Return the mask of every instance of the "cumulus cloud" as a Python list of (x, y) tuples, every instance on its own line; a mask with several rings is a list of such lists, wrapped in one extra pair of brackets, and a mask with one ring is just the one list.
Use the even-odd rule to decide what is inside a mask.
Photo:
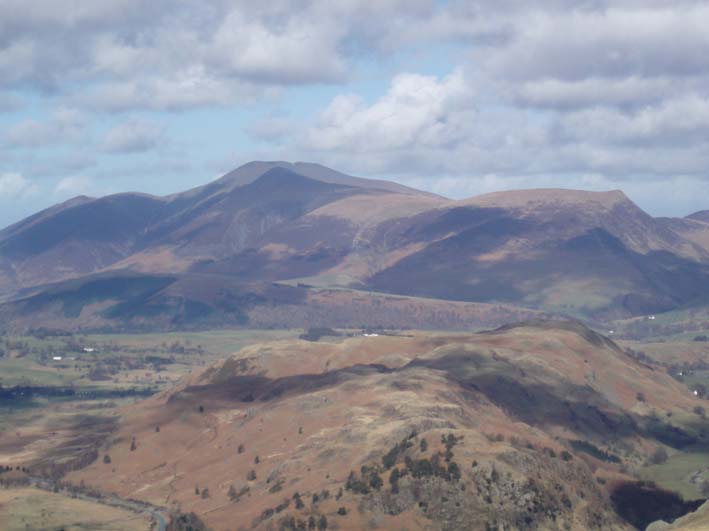
[(80, 138), (86, 126), (86, 116), (81, 112), (75, 109), (61, 107), (54, 111), (50, 117), (44, 120), (28, 119), (22, 120), (10, 126), (1, 138), (4, 144), (16, 147), (36, 147), (51, 144), (59, 144), (74, 141)]
[(29, 197), (36, 194), (39, 190), (37, 185), (27, 179), (20, 173), (9, 172), (7, 173), (0, 173), (0, 198), (7, 199), (21, 199)]
[(523, 159), (527, 160), (526, 171), (534, 171), (530, 165), (533, 154), (543, 148), (548, 141), (548, 132), (544, 125), (528, 120), (523, 114), (507, 109), (475, 104), (480, 100), (476, 85), (464, 76), (461, 70), (455, 70), (448, 75), (440, 77), (403, 73), (393, 77), (386, 94), (370, 104), (355, 95), (336, 96), (297, 140), (296, 145), (308, 157), (344, 167), (355, 168), (362, 173), (418, 175), (472, 175), (496, 172), (502, 174), (518, 171)]
[(596, 106), (600, 103), (625, 108), (635, 107), (660, 101), (683, 85), (686, 86), (690, 83), (680, 83), (676, 80), (664, 77), (647, 79), (632, 75), (619, 79), (610, 79), (594, 77), (573, 81), (551, 78), (538, 79), (516, 83), (503, 84), (503, 89), (507, 92), (506, 97), (514, 103), (523, 107), (562, 110)]
[(131, 120), (120, 124), (110, 130), (106, 135), (103, 144), (103, 148), (106, 152), (120, 154), (146, 152), (156, 147), (161, 141), (163, 137), (163, 129), (157, 125), (153, 123), (141, 120)]
[(80, 195), (92, 195), (96, 190), (96, 185), (90, 177), (78, 175), (80, 176), (72, 176), (61, 179), (55, 186), (53, 192), (54, 196), (59, 199), (63, 199)]
[[(430, 189), (446, 185), (457, 194), (481, 188), (536, 185), (603, 186), (653, 190), (656, 205), (662, 205), (667, 191), (656, 184), (664, 180), (695, 189), (709, 178), (709, 35), (705, 30), (709, 4), (692, 0), (554, 0), (532, 3), (521, 0), (395, 0), (331, 0), (184, 0), (75, 2), (70, 9), (55, 0), (0, 1), (0, 94), (30, 94), (42, 101), (78, 113), (75, 117), (32, 113), (0, 132), (0, 149), (11, 164), (53, 145), (92, 147), (97, 157), (112, 161), (153, 150), (163, 142), (159, 113), (179, 113), (169, 119), (194, 127), (192, 110), (218, 106), (234, 109), (234, 138), (246, 132), (247, 151), (265, 158), (290, 157), (321, 162), (366, 175), (415, 180)], [(88, 130), (96, 134), (95, 117), (107, 120), (109, 131), (93, 143), (85, 141)], [(285, 110), (288, 104), (298, 105), (302, 87), (318, 89), (296, 113)], [(45, 168), (57, 178), (62, 177), (40, 160), (30, 160), (21, 173), (34, 179), (29, 167)], [(93, 176), (125, 170), (99, 162)], [(328, 94), (310, 116), (304, 112), (319, 94)], [(243, 148), (229, 145), (221, 156)], [(209, 140), (209, 124), (204, 124), (205, 138)]]
[(291, 136), (296, 128), (294, 123), (286, 116), (269, 115), (255, 121), (247, 126), (246, 131), (254, 139), (271, 143), (282, 143)]
[(0, 113), (7, 112), (11, 112), (16, 111), (22, 108), (22, 101), (16, 94), (4, 92), (0, 92)]
[(31, 86), (44, 91), (65, 92), (77, 85), (86, 87), (74, 101), (85, 95), (91, 105), (116, 110), (146, 108), (171, 110), (239, 101), (245, 92), (260, 86), (280, 86), (340, 82), (347, 78), (350, 69), (349, 58), (364, 53), (374, 53), (386, 46), (391, 22), (400, 19), (413, 21), (432, 11), (432, 0), (383, 0), (375, 4), (362, 0), (342, 2), (311, 0), (296, 3), (273, 0), (254, 2), (247, 0), (187, 0), (183, 2), (120, 0), (74, 5), (69, 9), (51, 0), (38, 0), (29, 5), (18, 0), (6, 0), (0, 7), (0, 85), (8, 87)]
[(517, 6), (506, 18), (512, 27), (504, 41), (488, 47), (480, 47), (473, 52), (481, 73), (510, 102), (525, 106), (558, 109), (589, 106), (627, 107), (656, 103), (680, 93), (705, 93), (709, 84), (709, 38), (701, 22), (709, 17), (709, 5), (696, 2), (638, 2), (624, 1), (609, 3), (599, 2), (580, 8), (570, 1), (548, 5), (544, 8)]
[[(400, 26), (386, 35), (387, 45), (394, 47), (438, 40), (456, 43), (465, 53), (458, 55), (449, 76), (424, 76), (411, 72), (394, 76), (385, 94), (371, 101), (346, 91), (330, 100), (299, 135), (280, 134), (277, 138), (284, 150), (363, 173), (405, 179), (441, 193), (447, 187), (454, 195), (471, 194), (477, 189), (502, 189), (517, 186), (626, 187), (644, 198), (655, 197), (655, 207), (661, 210), (667, 188), (661, 182), (696, 188), (709, 181), (709, 40), (701, 22), (709, 17), (709, 5), (690, 1), (588, 1), (557, 0), (539, 5), (513, 0), (494, 1), (452, 2), (431, 14), (427, 24), (409, 29)], [(675, 206), (692, 194), (674, 194)]]
[(519, 26), (514, 38), (490, 57), (489, 67), (499, 75), (516, 80), (551, 78), (567, 80), (579, 80), (591, 77), (622, 78), (633, 75), (649, 78), (660, 76), (690, 76), (706, 71), (709, 66), (709, 37), (702, 22), (709, 16), (709, 6), (696, 4), (687, 8), (614, 8), (593, 12), (579, 10), (539, 13), (533, 13)]
[(242, 102), (253, 101), (256, 94), (254, 86), (234, 81), (215, 79), (205, 75), (198, 68), (193, 71), (184, 71), (177, 73), (175, 77), (148, 77), (134, 80), (97, 83), (70, 97), (72, 102), (77, 105), (82, 105), (93, 110), (117, 113), (137, 111), (175, 111), (203, 107), (227, 105), (239, 98)]
[(452, 147), (459, 143), (469, 121), (474, 119), (473, 98), (461, 72), (457, 71), (442, 79), (415, 74), (400, 74), (393, 79), (386, 94), (369, 106), (357, 95), (343, 95), (336, 97), (320, 115), (317, 124), (307, 132), (303, 143), (306, 148), (321, 151), (375, 152), (429, 147), (436, 148), (447, 146)]
[(607, 107), (600, 107), (569, 113), (560, 118), (560, 127), (568, 138), (585, 139), (600, 143), (613, 145), (626, 144), (637, 144), (670, 146), (676, 144), (688, 146), (704, 143), (709, 132), (709, 98), (693, 95), (685, 95), (667, 100), (655, 105), (649, 105), (630, 112), (623, 112)]

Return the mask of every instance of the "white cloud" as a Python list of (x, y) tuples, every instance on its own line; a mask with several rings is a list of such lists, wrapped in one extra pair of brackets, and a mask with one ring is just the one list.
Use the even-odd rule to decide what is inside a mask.
[[(486, 182), (492, 186), (564, 183), (568, 186), (590, 186), (587, 176), (614, 187), (667, 180), (688, 188), (709, 179), (709, 34), (705, 30), (709, 3), (692, 0), (555, 0), (533, 3), (520, 0), (378, 0), (297, 0), (183, 0), (110, 0), (72, 3), (71, 8), (55, 0), (0, 0), (0, 94), (20, 94), (28, 104), (37, 98), (39, 111), (0, 131), (0, 149), (6, 162), (31, 178), (55, 178), (86, 172), (87, 166), (57, 170), (52, 163), (70, 157), (61, 150), (94, 154), (92, 176), (101, 182), (118, 179), (127, 158), (107, 157), (106, 153), (139, 154), (162, 144), (159, 113), (215, 106), (234, 107), (234, 139), (244, 132), (256, 143), (242, 148), (265, 158), (294, 158), (317, 161), (372, 176), (417, 178), (432, 188), (436, 182)], [(318, 87), (324, 84), (343, 85), (311, 116), (270, 108), (297, 103), (295, 86)], [(110, 120), (105, 138), (91, 140), (90, 133), (99, 129), (93, 120)], [(42, 103), (84, 112), (73, 110), (42, 116)], [(371, 94), (381, 77), (391, 81), (383, 93)], [(120, 123), (103, 112), (125, 113), (133, 119)], [(263, 118), (245, 126), (243, 120), (255, 109)], [(332, 87), (305, 94), (310, 107), (315, 94), (332, 93)], [(12, 101), (0, 96), (0, 110), (15, 108)], [(649, 187), (662, 205), (664, 192), (654, 184)], [(196, 112), (181, 122), (194, 128)], [(366, 87), (360, 95), (352, 86)], [(50, 154), (42, 150), (61, 146)]]
[(54, 196), (61, 199), (82, 195), (91, 195), (96, 192), (97, 188), (92, 179), (86, 176), (72, 176), (61, 179), (56, 185), (53, 192)]
[(317, 151), (378, 152), (390, 150), (409, 150), (421, 147), (437, 148), (454, 146), (461, 141), (469, 121), (474, 119), (473, 96), (460, 71), (456, 71), (443, 79), (415, 74), (400, 74), (393, 79), (387, 93), (370, 106), (354, 94), (337, 96), (320, 115), (317, 124), (306, 132), (303, 147)]
[(515, 80), (552, 78), (571, 81), (595, 77), (624, 78), (630, 76), (649, 78), (664, 76), (683, 77), (705, 72), (709, 66), (709, 38), (704, 22), (709, 18), (709, 6), (697, 3), (690, 7), (677, 8), (661, 7), (610, 8), (594, 11), (584, 10), (540, 11), (528, 13), (528, 18), (518, 17), (516, 35), (504, 46), (493, 51), (487, 64), (496, 75)]
[(122, 81), (101, 82), (71, 96), (72, 103), (85, 106), (94, 110), (119, 113), (134, 111), (177, 111), (194, 108), (214, 106), (224, 106), (238, 100), (243, 104), (252, 102), (259, 96), (272, 93), (271, 89), (258, 89), (252, 84), (231, 79), (213, 77), (200, 66), (195, 66), (162, 76), (146, 76), (141, 78)]
[(561, 110), (592, 106), (602, 104), (624, 107), (632, 107), (649, 104), (661, 100), (678, 89), (678, 81), (670, 78), (657, 78), (647, 79), (632, 75), (622, 79), (593, 78), (571, 81), (553, 78), (547, 78), (517, 83), (502, 84), (502, 89), (508, 92), (507, 97), (513, 102), (522, 106)]
[[(340, 82), (349, 75), (351, 57), (385, 48), (395, 27), (410, 25), (432, 11), (433, 0), (383, 0), (374, 4), (364, 0), (337, 2), (310, 0), (296, 3), (279, 0), (187, 0), (177, 3), (166, 1), (111, 0), (60, 8), (54, 0), (37, 0), (30, 4), (16, 0), (6, 0), (0, 4), (0, 86), (30, 86), (39, 90), (71, 93), (76, 104), (85, 96), (90, 104), (116, 110), (144, 108), (173, 110), (204, 105), (220, 105), (240, 101), (245, 91), (255, 93), (254, 86), (280, 86)], [(77, 97), (76, 86), (85, 87)]]
[(279, 116), (269, 115), (247, 126), (246, 131), (253, 138), (262, 141), (273, 143), (277, 143), (282, 142), (293, 134), (296, 129), (295, 125), (290, 119), (285, 116)]
[(23, 120), (9, 127), (1, 138), (4, 143), (17, 147), (36, 147), (51, 144), (60, 144), (79, 140), (84, 132), (87, 120), (86, 116), (77, 109), (61, 107), (54, 111), (50, 117), (43, 121), (32, 119)]
[(23, 104), (22, 100), (16, 94), (4, 92), (0, 92), (0, 113), (5, 112), (11, 112), (20, 110), (22, 108)]
[(103, 142), (103, 148), (106, 152), (120, 154), (145, 152), (153, 149), (162, 141), (164, 133), (163, 128), (153, 123), (142, 120), (130, 120), (114, 127), (107, 133)]
[(670, 146), (680, 143), (688, 147), (705, 142), (709, 134), (709, 98), (703, 98), (696, 95), (685, 95), (677, 98), (669, 99), (659, 104), (646, 106), (629, 112), (623, 112), (607, 107), (600, 107), (567, 114), (560, 119), (560, 126), (566, 136), (571, 138), (594, 141), (608, 145), (629, 143), (650, 144)]
[(341, 37), (341, 27), (311, 16), (300, 16), (296, 14), (275, 27), (270, 27), (262, 20), (252, 19), (242, 12), (235, 10), (228, 15), (218, 29), (213, 40), (213, 45), (206, 52), (206, 58), (213, 68), (228, 75), (242, 76), (247, 79), (269, 83), (292, 83), (329, 82), (341, 80), (348, 69), (338, 50), (338, 42)]
[(22, 176), (22, 174), (10, 172), (0, 174), (0, 198), (7, 199), (24, 199), (32, 196), (38, 193), (39, 189), (36, 185)]

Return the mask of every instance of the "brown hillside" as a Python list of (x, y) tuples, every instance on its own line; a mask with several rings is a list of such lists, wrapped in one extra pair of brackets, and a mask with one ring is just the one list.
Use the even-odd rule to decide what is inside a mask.
[[(709, 225), (695, 217), (676, 219), (650, 217), (620, 191), (596, 192), (557, 189), (523, 190), (488, 194), (457, 202), (395, 184), (349, 176), (312, 163), (252, 162), (207, 185), (167, 197), (121, 194), (97, 199), (82, 198), (51, 208), (0, 232), (0, 300), (16, 302), (57, 282), (91, 282), (91, 275), (123, 277), (126, 269), (133, 274), (176, 277), (182, 287), (206, 276), (221, 282), (222, 290), (209, 289), (213, 299), (184, 300), (179, 289), (134, 300), (131, 308), (173, 328), (220, 325), (206, 308), (219, 311), (226, 305), (239, 319), (224, 316), (223, 323), (249, 325), (243, 297), (235, 303), (228, 294), (253, 292), (252, 284), (284, 283), (321, 289), (344, 288), (451, 301), (513, 305), (603, 322), (670, 311), (694, 305), (705, 305), (709, 295)], [(86, 293), (99, 314), (88, 312), (79, 327), (95, 326), (104, 321), (107, 328), (122, 328), (126, 323), (105, 310), (117, 302), (102, 292)], [(0, 310), (12, 324), (20, 320), (36, 327), (47, 318), (59, 322), (68, 316), (47, 315), (45, 307), (17, 315), (12, 304)], [(188, 318), (175, 316), (189, 305)]]
[(120, 428), (103, 451), (111, 456), (110, 466), (100, 460), (69, 478), (126, 496), (198, 514), (212, 529), (285, 529), (325, 517), (330, 528), (349, 529), (604, 529), (632, 529), (615, 511), (609, 499), (625, 472), (641, 464), (656, 447), (674, 448), (688, 444), (697, 436), (685, 423), (697, 401), (686, 388), (661, 371), (636, 362), (607, 339), (579, 325), (536, 322), (483, 334), (355, 337), (337, 343), (279, 342), (249, 347), (181, 383), (176, 389), (124, 409)]

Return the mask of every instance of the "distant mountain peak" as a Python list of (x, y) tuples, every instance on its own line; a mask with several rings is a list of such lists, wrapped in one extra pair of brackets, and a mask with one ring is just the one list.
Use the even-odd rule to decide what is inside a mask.
[[(353, 287), (393, 294), (472, 302), (503, 302), (553, 308), (573, 308), (588, 315), (629, 315), (672, 308), (709, 294), (709, 220), (709, 212), (699, 212), (686, 219), (656, 219), (647, 214), (619, 190), (599, 192), (553, 188), (495, 192), (457, 202), (389, 182), (356, 178), (311, 162), (253, 161), (206, 185), (166, 197), (126, 192), (96, 199), (80, 197), (49, 208), (0, 232), (0, 297), (12, 298), (19, 290), (127, 267), (143, 273), (177, 275), (195, 289), (193, 303), (208, 304), (215, 314), (250, 303), (237, 297), (235, 301), (224, 300), (223, 286), (238, 286), (239, 290), (259, 289), (275, 281), (329, 288)], [(303, 302), (302, 290), (290, 300)], [(210, 290), (205, 290), (204, 278), (211, 279)]]
[(268, 171), (275, 168), (282, 168), (317, 181), (360, 188), (381, 190), (396, 193), (434, 197), (439, 197), (434, 194), (405, 186), (394, 182), (381, 180), (361, 178), (342, 173), (317, 163), (303, 162), (271, 161), (251, 161), (233, 170), (211, 184), (233, 187), (243, 186), (252, 182)]
[[(263, 199), (272, 199), (274, 193), (287, 193), (299, 195), (316, 193), (317, 190), (333, 189), (331, 190), (352, 188), (353, 187), (341, 184), (327, 182), (309, 177), (293, 170), (285, 166), (276, 166), (269, 169), (251, 182), (244, 186), (244, 189), (248, 188), (251, 193), (255, 193), (263, 195)], [(242, 188), (238, 188), (234, 193), (241, 193)]]

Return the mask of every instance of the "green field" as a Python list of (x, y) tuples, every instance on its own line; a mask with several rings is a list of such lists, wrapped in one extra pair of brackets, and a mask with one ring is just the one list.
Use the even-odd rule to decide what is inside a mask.
[[(28, 336), (0, 338), (5, 356), (0, 358), (0, 385), (7, 387), (19, 385), (45, 386), (94, 385), (108, 385), (105, 380), (95, 379), (92, 383), (89, 377), (93, 369), (110, 367), (111, 379), (121, 384), (150, 384), (150, 377), (126, 381), (119, 376), (121, 372), (142, 370), (151, 366), (151, 360), (171, 360), (160, 364), (161, 375), (173, 381), (194, 366), (200, 366), (229, 355), (250, 344), (266, 341), (296, 338), (303, 330), (219, 330), (204, 332), (177, 332), (173, 333), (85, 335), (41, 338)], [(62, 356), (61, 362), (53, 360), (53, 356)], [(94, 352), (84, 352), (83, 348), (93, 348)]]
[(200, 332), (178, 332), (147, 334), (120, 334), (90, 335), (82, 336), (87, 343), (100, 344), (113, 342), (131, 348), (151, 350), (152, 349), (161, 349), (163, 345), (177, 342), (195, 347), (199, 345), (209, 354), (222, 357), (233, 353), (247, 345), (266, 341), (295, 338), (303, 332), (301, 329), (287, 330), (260, 330), (220, 330)]
[(709, 479), (709, 453), (687, 453), (673, 454), (664, 464), (643, 467), (638, 472), (642, 479), (653, 481), (665, 488), (679, 492), (686, 501), (705, 497), (700, 490), (701, 482)]
[[(221, 330), (216, 332), (52, 336), (46, 337), (0, 337), (0, 434), (0, 462), (20, 459), (23, 464), (45, 463), (57, 459), (74, 459), (82, 455), (94, 443), (77, 444), (76, 437), (82, 438), (86, 433), (85, 419), (99, 426), (114, 419), (120, 407), (144, 398), (154, 392), (169, 388), (186, 375), (233, 353), (250, 344), (297, 337), (303, 330), (270, 331), (266, 330)], [(54, 435), (47, 439), (48, 432)]]
[(27, 487), (7, 489), (0, 489), (0, 529), (8, 531), (45, 530), (88, 531), (148, 531), (151, 527), (147, 516), (121, 509)]

